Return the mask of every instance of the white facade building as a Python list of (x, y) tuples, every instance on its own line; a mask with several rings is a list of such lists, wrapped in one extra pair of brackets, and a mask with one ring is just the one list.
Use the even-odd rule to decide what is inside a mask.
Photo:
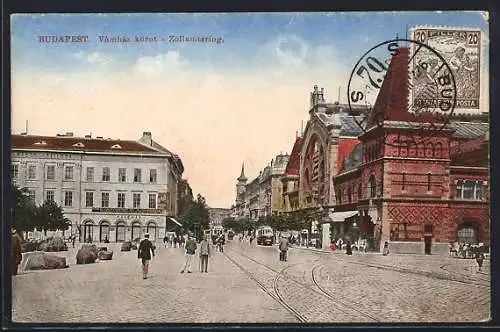
[(83, 138), (75, 137), (70, 133), (54, 137), (25, 135), (12, 135), (12, 182), (18, 186), (27, 188), (30, 195), (38, 205), (49, 199), (62, 206), (66, 217), (71, 220), (71, 226), (68, 232), (77, 236), (82, 241), (102, 242), (107, 238), (111, 243), (132, 240), (147, 232), (153, 240), (163, 238), (168, 217), (175, 217), (178, 211), (177, 192), (183, 169), (180, 158), (153, 141), (149, 132), (145, 132), (139, 141), (112, 140), (87, 136)]

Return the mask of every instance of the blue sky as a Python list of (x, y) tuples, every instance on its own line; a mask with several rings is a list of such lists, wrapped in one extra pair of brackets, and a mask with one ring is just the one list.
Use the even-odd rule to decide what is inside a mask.
[[(190, 14), (69, 14), (19, 15), (12, 19), (12, 46), (14, 67), (62, 70), (78, 70), (77, 59), (69, 55), (79, 51), (92, 52), (101, 52), (111, 55), (123, 65), (132, 64), (139, 57), (164, 53), (170, 50), (179, 50), (184, 58), (189, 60), (191, 64), (202, 67), (207, 64), (220, 69), (243, 69), (262, 64), (262, 59), (255, 55), (258, 48), (279, 35), (293, 35), (313, 46), (322, 45), (332, 45), (338, 53), (336, 61), (351, 65), (353, 60), (373, 45), (386, 40), (405, 36), (406, 27), (417, 24), (467, 26), (479, 27), (487, 33), (487, 23), (480, 13), (469, 12), (423, 13), (417, 12), (411, 13), (293, 13), (277, 14), (273, 13), (259, 14), (199, 14), (195, 16)], [(152, 43), (120, 45), (97, 43), (97, 35), (117, 36), (153, 35), (165, 36), (178, 34), (189, 36), (220, 36), (224, 38), (224, 45), (208, 44), (184, 45), (164, 43)], [(52, 35), (77, 34), (89, 35), (90, 44), (38, 44), (37, 35)], [(284, 47), (289, 53), (299, 52), (301, 46), (289, 41)]]
[[(143, 131), (151, 131), (155, 140), (180, 156), (185, 166), (184, 177), (188, 179), (195, 191), (203, 194), (211, 206), (228, 207), (234, 202), (236, 181), (244, 161), (247, 176), (252, 180), (279, 152), (291, 152), (297, 130), (309, 119), (309, 97), (314, 85), (324, 88), (327, 103), (336, 101), (340, 92), (340, 102), (346, 102), (348, 80), (355, 63), (367, 50), (384, 41), (406, 36), (406, 27), (422, 25), (481, 28), (484, 36), (488, 34), (487, 20), (479, 13), (390, 13), (189, 14), (54, 14), (15, 15), (12, 20), (12, 132), (23, 132), (28, 119), (30, 134), (48, 135), (69, 132), (81, 137), (90, 133), (96, 136), (124, 139), (139, 139)], [(189, 36), (211, 36), (224, 38), (224, 44), (132, 43), (128, 44), (98, 43), (98, 36), (160, 36), (179, 35)], [(46, 44), (38, 42), (38, 35), (88, 35), (90, 42), (85, 44)], [(487, 84), (482, 98), (487, 101)]]

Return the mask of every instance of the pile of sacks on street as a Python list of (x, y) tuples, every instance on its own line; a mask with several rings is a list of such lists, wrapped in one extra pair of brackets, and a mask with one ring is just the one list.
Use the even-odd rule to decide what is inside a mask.
[(23, 242), (21, 246), (21, 251), (24, 252), (40, 251), (51, 252), (67, 251), (68, 247), (63, 237), (49, 237), (44, 240), (39, 240), (31, 239)]
[(66, 258), (50, 254), (40, 251), (29, 252), (23, 253), (23, 257), (21, 265), (21, 271), (34, 270), (59, 269), (70, 267), (66, 263)]
[(123, 242), (121, 247), (121, 251), (131, 251), (132, 247), (132, 243), (130, 241), (127, 241)]
[(81, 248), (78, 251), (76, 257), (76, 264), (89, 264), (94, 263), (97, 259), (102, 260), (111, 260), (113, 255), (113, 251), (107, 251), (107, 247), (103, 247), (97, 248), (96, 244), (83, 244)]
[(39, 250), (41, 251), (50, 252), (67, 251), (68, 249), (67, 245), (63, 237), (50, 237), (40, 243)]

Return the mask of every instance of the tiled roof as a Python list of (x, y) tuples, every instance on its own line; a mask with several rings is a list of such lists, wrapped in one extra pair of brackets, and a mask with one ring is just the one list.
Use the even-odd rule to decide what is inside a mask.
[(297, 137), (296, 139), (289, 158), (287, 165), (285, 169), (285, 174), (288, 175), (299, 175), (300, 163), (300, 152), (302, 144), (302, 139), (301, 137)]
[(345, 172), (356, 168), (360, 166), (362, 162), (363, 152), (363, 144), (359, 142), (353, 149), (347, 158), (344, 160), (342, 172)]
[(340, 135), (343, 136), (357, 137), (362, 133), (362, 129), (359, 124), (363, 124), (363, 119), (366, 117), (362, 115), (358, 116), (354, 116), (343, 113), (328, 113), (319, 111), (315, 113), (316, 116), (326, 127), (331, 126), (335, 126), (340, 127)]
[(341, 119), (341, 129), (340, 136), (356, 137), (362, 134), (362, 128), (359, 126), (363, 124), (363, 122), (364, 116), (355, 116), (343, 115), (339, 118)]
[(31, 149), (35, 150), (39, 149), (58, 150), (76, 151), (115, 152), (136, 152), (159, 153), (158, 151), (145, 145), (135, 141), (108, 139), (99, 139), (61, 136), (57, 137), (49, 136), (19, 135), (12, 135), (12, 149)]
[(354, 148), (360, 143), (358, 139), (354, 138), (345, 138), (341, 137), (339, 140), (338, 152), (337, 163), (337, 170), (340, 171), (344, 168), (344, 160), (349, 157)]
[(276, 156), (274, 161), (273, 164), (272, 170), (273, 174), (278, 173), (284, 173), (286, 166), (290, 157), (290, 155), (285, 154), (281, 154)]
[(418, 115), (408, 112), (409, 78), (408, 66), (409, 54), (408, 48), (400, 48), (398, 53), (394, 55), (392, 59), (379, 92), (369, 119), (368, 119), (366, 128), (370, 128), (379, 124), (382, 120), (397, 121), (430, 122), (437, 123), (438, 119), (433, 113), (422, 113)]
[(487, 134), (489, 130), (489, 123), (467, 122), (453, 122), (452, 120), (451, 125), (455, 130), (453, 137), (460, 139), (471, 139)]

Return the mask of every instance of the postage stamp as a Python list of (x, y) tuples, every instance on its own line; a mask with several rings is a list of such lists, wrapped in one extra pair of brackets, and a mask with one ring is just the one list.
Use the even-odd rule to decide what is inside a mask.
[(486, 87), (488, 52), (484, 52), (489, 29), (488, 12), (453, 12), (141, 13), (42, 14), (34, 11), (10, 15), (10, 40), (3, 41), (10, 52), (11, 118), (1, 124), (10, 124), (10, 146), (1, 146), (8, 154), (10, 176), (0, 187), (12, 200), (11, 214), (3, 218), (4, 236), (11, 236), (12, 248), (3, 247), (7, 264), (3, 269), (7, 324), (14, 329), (21, 323), (39, 324), (45, 328), (74, 324), (107, 328), (112, 324), (141, 324), (144, 329), (178, 323), (242, 328), (251, 323), (297, 324), (382, 323), (482, 323), (491, 319), (491, 279), (489, 118)]
[[(355, 121), (363, 131), (370, 130), (375, 123), (379, 127), (384, 125), (384, 120), (403, 120), (417, 124), (419, 136), (413, 135), (412, 144), (420, 143), (430, 138), (425, 132), (441, 129), (447, 125), (456, 105), (456, 84), (453, 72), (443, 56), (431, 47), (421, 42), (404, 39), (396, 39), (383, 42), (373, 47), (360, 57), (353, 69), (349, 81), (347, 91), (348, 102), (351, 109), (359, 103), (366, 104), (371, 96), (376, 95), (378, 99), (368, 116), (360, 119), (353, 117)], [(419, 63), (410, 73), (407, 64), (414, 62), (414, 57), (421, 52), (427, 55), (425, 60), (420, 59)], [(388, 141), (384, 144), (394, 144)], [(416, 50), (411, 54), (410, 49)]]
[[(410, 33), (411, 39), (425, 44), (439, 52), (448, 64), (455, 78), (457, 90), (457, 96), (456, 109), (479, 109), (481, 96), (481, 83), (482, 39), (481, 31), (477, 29), (449, 28), (443, 27), (430, 27), (413, 27)], [(412, 51), (414, 55), (411, 65), (413, 70), (419, 70), (422, 63), (427, 63), (426, 70), (431, 71), (441, 65), (436, 59), (429, 59), (429, 52), (424, 49), (419, 48), (418, 45), (412, 45)], [(412, 95), (412, 103), (430, 103), (429, 99), (419, 95), (417, 92)], [(415, 88), (417, 90), (422, 87), (424, 83), (416, 83)]]

